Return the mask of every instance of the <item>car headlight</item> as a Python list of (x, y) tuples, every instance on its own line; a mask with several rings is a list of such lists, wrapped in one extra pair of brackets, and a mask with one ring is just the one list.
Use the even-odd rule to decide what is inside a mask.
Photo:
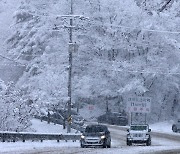
[(107, 137), (104, 135), (100, 137), (102, 138), (100, 139), (105, 139)]
[(81, 135), (81, 139), (84, 139), (86, 137), (83, 135)]

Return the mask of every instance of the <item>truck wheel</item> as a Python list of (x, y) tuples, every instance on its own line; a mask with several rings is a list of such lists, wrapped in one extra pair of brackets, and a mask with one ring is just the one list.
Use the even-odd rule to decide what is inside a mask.
[(85, 147), (82, 143), (81, 146), (81, 148), (84, 148)]
[(147, 146), (150, 146), (151, 144), (151, 139), (148, 139), (146, 143)]
[(174, 125), (172, 128), (173, 132), (177, 132), (177, 127)]
[(103, 148), (106, 148), (108, 146), (105, 144), (103, 144)]
[(132, 141), (131, 143), (128, 139), (127, 141), (127, 145), (130, 146), (132, 145)]
[(108, 146), (107, 141), (107, 139), (105, 139), (103, 144), (103, 148), (106, 148)]
[(111, 148), (111, 144), (110, 142), (107, 146), (107, 148)]

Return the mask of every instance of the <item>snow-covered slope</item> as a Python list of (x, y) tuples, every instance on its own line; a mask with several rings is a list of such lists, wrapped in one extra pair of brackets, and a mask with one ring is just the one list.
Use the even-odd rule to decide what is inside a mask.
[[(54, 123), (47, 124), (47, 122), (43, 121), (41, 123), (41, 121), (37, 119), (33, 119), (31, 120), (32, 126), (31, 124), (30, 130), (34, 131), (38, 133), (54, 134), (59, 134), (57, 133), (62, 134), (67, 134), (67, 128), (65, 129), (63, 129), (63, 126), (58, 124), (55, 125)], [(77, 130), (71, 129), (71, 133), (73, 134), (74, 133), (78, 133)]]

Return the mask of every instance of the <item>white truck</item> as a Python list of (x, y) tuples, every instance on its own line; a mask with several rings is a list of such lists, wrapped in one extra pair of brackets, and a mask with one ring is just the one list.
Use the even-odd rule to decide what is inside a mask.
[(152, 145), (151, 144), (151, 134), (150, 136), (151, 129), (149, 129), (149, 125), (145, 124), (132, 124), (131, 126), (130, 124), (130, 128), (126, 131), (128, 131), (127, 138), (127, 145), (130, 146), (134, 143), (144, 143), (148, 146)]

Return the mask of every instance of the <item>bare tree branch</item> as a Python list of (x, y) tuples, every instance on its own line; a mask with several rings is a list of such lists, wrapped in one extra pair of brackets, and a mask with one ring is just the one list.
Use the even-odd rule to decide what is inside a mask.
[(169, 4), (174, 1), (172, 0), (168, 0), (161, 8), (160, 10), (159, 8), (159, 12), (162, 12), (168, 5)]

